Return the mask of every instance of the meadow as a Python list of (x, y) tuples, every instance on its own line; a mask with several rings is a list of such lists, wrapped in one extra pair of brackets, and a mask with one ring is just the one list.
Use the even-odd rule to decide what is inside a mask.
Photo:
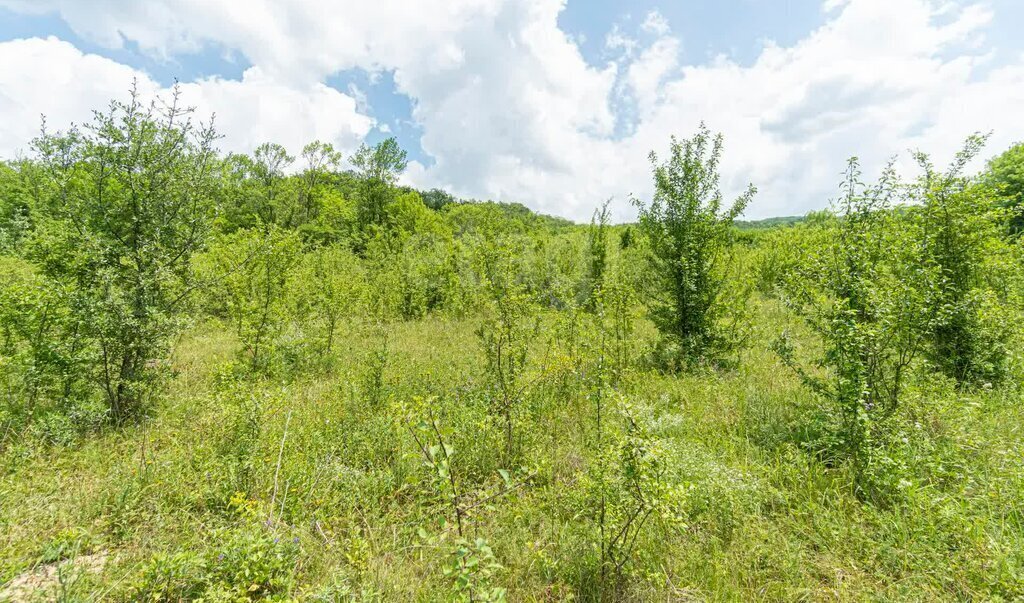
[(756, 196), (753, 187), (731, 204), (717, 190), (722, 141), (702, 129), (652, 164), (656, 195), (637, 202), (636, 223), (612, 225), (604, 205), (587, 225), (536, 214), (520, 205), (454, 199), (444, 191), (415, 191), (397, 183), (406, 159), (392, 139), (345, 159), (326, 143), (308, 145), (299, 170), (283, 148), (265, 144), (251, 156), (221, 156), (213, 136), (176, 107), (133, 102), (100, 114), (90, 127), (40, 136), (36, 155), (0, 167), (0, 599), (75, 601), (567, 601), (1018, 600), (1024, 597), (1024, 256), (1006, 155), (976, 175), (966, 169), (985, 141), (972, 136), (951, 167), (935, 168), (922, 154), (920, 177), (903, 181), (892, 169), (870, 180), (837, 157), (837, 193), (829, 211), (762, 224), (737, 221)]

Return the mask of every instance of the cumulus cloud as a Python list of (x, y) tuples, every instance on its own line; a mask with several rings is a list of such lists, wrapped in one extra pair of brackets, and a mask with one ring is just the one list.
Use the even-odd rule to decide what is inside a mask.
[[(97, 55), (83, 53), (69, 43), (51, 37), (0, 42), (0, 111), (6, 118), (0, 122), (0, 156), (10, 157), (27, 150), (28, 143), (39, 133), (40, 117), (45, 115), (50, 128), (62, 129), (72, 123), (82, 123), (90, 119), (92, 109), (103, 109), (112, 98), (124, 98), (134, 81), (143, 95), (168, 97), (169, 93), (146, 74)], [(206, 120), (214, 116), (218, 131), (224, 136), (219, 145), (226, 151), (249, 151), (262, 142), (275, 141), (296, 152), (307, 142), (318, 139), (348, 150), (357, 147), (373, 125), (373, 119), (358, 111), (355, 99), (321, 83), (300, 87), (285, 86), (268, 76), (257, 66), (247, 70), (240, 80), (209, 78), (181, 84), (181, 99), (184, 104), (195, 108), (199, 118)]]
[[(947, 158), (972, 130), (996, 130), (990, 148), (1005, 146), (1024, 129), (1024, 56), (995, 62), (983, 34), (994, 16), (984, 6), (932, 0), (829, 0), (821, 5), (828, 22), (790, 47), (767, 43), (755, 61), (744, 65), (722, 56), (700, 66), (681, 63), (683, 44), (660, 13), (648, 13), (634, 34), (611, 25), (605, 46), (620, 56), (600, 65), (586, 62), (575, 40), (557, 27), (563, 0), (419, 0), (413, 8), (403, 2), (333, 2), (253, 0), (242, 9), (229, 0), (97, 0), (89, 5), (73, 0), (0, 0), (0, 5), (21, 11), (55, 11), (82, 37), (115, 48), (129, 41), (158, 57), (193, 52), (212, 42), (243, 55), (253, 66), (239, 82), (214, 78), (187, 84), (197, 105), (218, 111), (226, 146), (243, 150), (266, 138), (294, 147), (315, 137), (353, 145), (373, 126), (358, 92), (341, 93), (322, 84), (330, 75), (351, 68), (392, 71), (397, 91), (410, 97), (430, 165), (411, 164), (406, 180), (421, 186), (443, 186), (460, 195), (515, 200), (548, 212), (584, 220), (605, 197), (616, 196), (616, 217), (630, 217), (627, 194), (649, 194), (648, 150), (664, 150), (670, 134), (689, 135), (701, 120), (727, 136), (723, 184), (737, 193), (751, 180), (762, 191), (747, 212), (753, 216), (791, 214), (822, 206), (833, 192), (846, 156), (858, 154), (870, 171), (895, 154), (919, 147)], [(136, 73), (130, 69), (52, 39), (0, 44), (0, 106), (7, 115), (24, 116), (46, 111), (58, 123), (102, 102)], [(0, 153), (25, 138), (20, 117), (0, 125)]]

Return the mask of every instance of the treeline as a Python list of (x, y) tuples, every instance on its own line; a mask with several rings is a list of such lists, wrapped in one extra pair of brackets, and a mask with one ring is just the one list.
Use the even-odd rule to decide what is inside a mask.
[(358, 317), (373, 320), (413, 319), (431, 312), (462, 314), (480, 308), (491, 282), (502, 280), (552, 308), (576, 302), (581, 294), (578, 256), (585, 241), (567, 220), (538, 215), (519, 204), (459, 201), (441, 190), (421, 192), (396, 184), (407, 157), (392, 138), (357, 151), (348, 161), (355, 169), (341, 170), (345, 158), (328, 143), (313, 142), (302, 150), (300, 162), (279, 145), (263, 144), (250, 155), (218, 154), (215, 132), (172, 99), (145, 105), (134, 93), (128, 103), (115, 103), (84, 126), (61, 132), (44, 131), (34, 143), (32, 157), (0, 164), (0, 348), (0, 384), (5, 398), (3, 424), (19, 424), (49, 408), (95, 421), (123, 421), (137, 415), (162, 378), (173, 336), (196, 315), (211, 315), (232, 324), (244, 348), (244, 364), (255, 371), (283, 370), (273, 362), (303, 362), (331, 352), (334, 335), (343, 321)]
[[(411, 320), (435, 311), (462, 315), (522, 294), (540, 308), (593, 307), (603, 290), (609, 242), (606, 210), (599, 211), (589, 231), (516, 205), (459, 201), (440, 190), (421, 192), (396, 184), (408, 160), (393, 138), (359, 150), (348, 159), (354, 170), (341, 170), (345, 158), (328, 143), (314, 142), (303, 148), (300, 163), (280, 145), (263, 144), (250, 155), (219, 155), (213, 127), (199, 123), (176, 99), (145, 105), (134, 92), (127, 103), (114, 103), (85, 126), (42, 135), (33, 143), (34, 156), (0, 166), (0, 249), (3, 253), (1, 314), (6, 422), (35, 413), (40, 405), (68, 406), (100, 393), (106, 404), (101, 414), (118, 423), (136, 414), (160, 377), (173, 335), (197, 312), (224, 319), (236, 329), (249, 370), (270, 371), (284, 356), (300, 363), (331, 353), (338, 325), (355, 318)], [(900, 183), (890, 168), (877, 185), (865, 186), (852, 162), (835, 212), (767, 221), (801, 226), (741, 235), (740, 240), (761, 250), (753, 267), (740, 265), (732, 248), (739, 216), (755, 194), (753, 189), (723, 209), (717, 170), (722, 141), (702, 128), (693, 139), (674, 143), (668, 161), (654, 164), (655, 195), (650, 204), (638, 201), (639, 223), (616, 228), (616, 279), (641, 301), (664, 336), (653, 356), (665, 368), (721, 363), (744, 345), (744, 306), (752, 288), (782, 292), (834, 348), (822, 361), (850, 383), (812, 386), (853, 404), (848, 398), (896, 398), (903, 369), (921, 353), (942, 372), (964, 383), (996, 379), (1005, 371), (1007, 319), (1001, 312), (1013, 290), (1005, 276), (1012, 232), (1020, 223), (1020, 146), (994, 161), (983, 179), (963, 175), (964, 166), (981, 150), (984, 140), (974, 136), (948, 172), (939, 172), (921, 155), (922, 176), (913, 184)]]

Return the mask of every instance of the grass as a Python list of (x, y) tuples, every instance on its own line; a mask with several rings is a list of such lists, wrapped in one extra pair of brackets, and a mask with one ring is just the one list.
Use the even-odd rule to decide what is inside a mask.
[[(502, 492), (501, 468), (522, 485), (473, 510), (468, 532), (487, 539), (501, 565), (492, 580), (514, 601), (597, 600), (594, 529), (586, 481), (592, 408), (585, 364), (558, 333), (565, 314), (545, 315), (530, 357), (531, 383), (517, 427), (523, 452), (511, 463), (502, 457), (503, 429), (487, 412), (483, 355), (476, 333), (480, 319), (433, 317), (379, 326), (356, 323), (342, 326), (332, 361), (263, 379), (241, 378), (230, 367), (238, 342), (216, 322), (199, 323), (181, 338), (173, 358), (174, 376), (142, 424), (100, 431), (64, 445), (53, 445), (42, 432), (30, 432), (0, 456), (0, 584), (57, 559), (105, 552), (110, 557), (100, 573), (84, 573), (64, 590), (68, 600), (128, 600), (166, 583), (165, 600), (221, 592), (240, 584), (244, 595), (311, 600), (450, 600), (455, 590), (446, 569), (451, 538), (445, 510), (401, 415), (410, 399), (425, 398), (454, 451), (453, 468), (466, 490)], [(657, 521), (642, 533), (625, 582), (611, 595), (622, 600), (1013, 600), (1024, 596), (1024, 408), (1018, 383), (963, 393), (927, 374), (916, 377), (886, 452), (901, 479), (889, 504), (868, 504), (854, 497), (850, 470), (814, 452), (821, 420), (818, 402), (778, 360), (767, 344), (784, 328), (806, 339), (798, 320), (773, 300), (755, 302), (753, 342), (734, 371), (666, 376), (637, 363), (618, 387), (665, 448), (667, 473), (685, 494), (677, 526)], [(634, 343), (637, 357), (653, 343), (653, 328), (641, 322)]]

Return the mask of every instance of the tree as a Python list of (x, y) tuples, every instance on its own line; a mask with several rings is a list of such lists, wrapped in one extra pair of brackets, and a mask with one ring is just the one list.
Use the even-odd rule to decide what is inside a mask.
[(421, 194), (424, 204), (429, 208), (436, 211), (441, 209), (445, 206), (450, 204), (455, 203), (455, 199), (450, 193), (438, 188), (434, 188)]
[(987, 172), (987, 182), (996, 188), (1003, 199), (1003, 204), (1011, 213), (1009, 221), (1011, 231), (1015, 233), (1024, 232), (1024, 143), (1017, 143), (1009, 149), (989, 162)]
[(343, 317), (356, 314), (361, 308), (362, 299), (365, 294), (365, 275), (357, 257), (348, 249), (338, 244), (318, 248), (306, 254), (296, 293), (300, 296), (305, 306), (303, 313), (312, 328), (317, 332), (316, 343), (319, 351), (324, 354), (332, 353), (335, 334)]
[(36, 166), (28, 161), (23, 161), (10, 165), (0, 161), (0, 252), (16, 249), (26, 237), (31, 229), (30, 212), (30, 187), (26, 181), (30, 179), (26, 175), (37, 171)]
[(294, 163), (295, 158), (289, 155), (283, 146), (273, 143), (264, 143), (257, 147), (253, 154), (249, 175), (261, 188), (261, 206), (258, 214), (265, 228), (275, 223), (286, 227), (291, 226), (293, 216), (296, 210), (287, 190), (285, 171)]
[(491, 411), (503, 424), (505, 439), (505, 460), (513, 459), (520, 450), (515, 427), (519, 421), (527, 391), (530, 385), (526, 378), (531, 343), (538, 333), (539, 321), (535, 306), (525, 288), (517, 277), (514, 252), (507, 239), (486, 241), (478, 247), (477, 271), (480, 276), (487, 301), (485, 317), (477, 332), (484, 352)]
[(177, 87), (168, 103), (158, 100), (145, 104), (134, 86), (127, 102), (112, 102), (107, 112), (97, 112), (89, 125), (53, 135), (45, 129), (34, 145), (48, 182), (36, 211), (37, 232), (31, 256), (46, 276), (72, 291), (71, 310), (95, 345), (94, 372), (105, 394), (112, 417), (119, 422), (136, 412), (155, 374), (152, 361), (164, 355), (181, 310), (192, 289), (189, 259), (204, 241), (212, 215), (215, 181), (216, 155), (212, 145), (216, 137), (213, 126), (193, 123), (190, 109), (182, 107)]
[[(1006, 326), (1010, 321), (997, 283), (1006, 282), (996, 260), (1008, 255), (1001, 212), (997, 211), (996, 193), (988, 184), (963, 175), (965, 168), (982, 149), (988, 137), (975, 135), (968, 139), (950, 167), (944, 172), (937, 171), (924, 153), (915, 154), (923, 173), (911, 191), (921, 207), (915, 214), (921, 252), (918, 262), (927, 278), (921, 279), (921, 290), (927, 304), (924, 328), (930, 343), (929, 355), (932, 362), (939, 370), (963, 385), (998, 379), (1005, 370), (1009, 333)], [(1000, 163), (1001, 173), (1012, 179), (1011, 170), (1006, 160)]]
[(212, 241), (207, 250), (196, 258), (197, 268), (214, 303), (231, 322), (242, 345), (240, 352), (249, 370), (254, 372), (265, 371), (269, 368), (281, 332), (288, 323), (288, 299), (286, 294), (292, 272), (301, 257), (301, 243), (295, 233), (272, 225), (265, 231), (242, 229)]
[(319, 200), (323, 193), (320, 189), (331, 172), (339, 166), (342, 160), (342, 154), (334, 149), (331, 144), (315, 141), (303, 147), (302, 156), (307, 166), (301, 175), (302, 187), (300, 193), (300, 206), (303, 213), (302, 223), (307, 223), (316, 218), (320, 210)]
[(288, 180), (285, 172), (294, 161), (283, 146), (272, 143), (263, 143), (256, 148), (251, 156), (243, 154), (231, 154), (223, 162), (222, 207), (221, 230), (229, 232), (239, 228), (252, 228), (258, 225), (265, 230), (276, 224), (289, 225), (298, 210), (288, 186)]
[[(892, 489), (884, 460), (879, 454), (884, 422), (898, 409), (909, 368), (921, 349), (922, 337), (918, 322), (923, 306), (916, 283), (920, 278), (913, 238), (900, 214), (893, 210), (893, 200), (902, 188), (891, 165), (884, 172), (876, 185), (866, 185), (861, 181), (858, 160), (853, 158), (849, 161), (836, 211), (838, 217), (817, 223), (819, 236), (813, 240), (805, 236), (790, 239), (798, 248), (799, 260), (783, 281), (784, 297), (821, 339), (822, 349), (810, 365), (804, 364), (785, 333), (774, 345), (776, 351), (810, 389), (830, 404), (831, 433), (823, 439), (821, 452), (829, 461), (848, 460), (853, 466), (857, 495), (874, 498), (890, 494)], [(817, 370), (822, 366), (829, 370), (823, 374)]]
[(732, 221), (742, 213), (757, 191), (752, 185), (723, 211), (718, 169), (723, 143), (721, 134), (713, 137), (703, 123), (693, 139), (680, 141), (672, 137), (669, 159), (660, 164), (653, 151), (650, 156), (653, 167), (655, 194), (649, 205), (633, 199), (639, 210), (638, 228), (649, 243), (652, 318), (663, 336), (663, 349), (668, 350), (672, 365), (678, 360), (691, 365), (702, 360), (714, 360), (735, 344), (718, 323), (726, 308), (722, 298), (724, 279), (722, 261), (730, 241)]
[(365, 235), (370, 228), (382, 226), (386, 222), (387, 208), (394, 196), (394, 190), (398, 177), (407, 165), (407, 153), (399, 147), (395, 138), (390, 137), (372, 147), (363, 144), (350, 159), (357, 170), (360, 178), (357, 217), (361, 229)]
[(591, 310), (595, 310), (604, 287), (605, 273), (607, 266), (607, 234), (609, 218), (608, 206), (610, 201), (606, 201), (603, 205), (594, 212), (588, 232), (588, 236), (586, 252), (586, 273), (584, 278), (582, 295), (585, 306)]

